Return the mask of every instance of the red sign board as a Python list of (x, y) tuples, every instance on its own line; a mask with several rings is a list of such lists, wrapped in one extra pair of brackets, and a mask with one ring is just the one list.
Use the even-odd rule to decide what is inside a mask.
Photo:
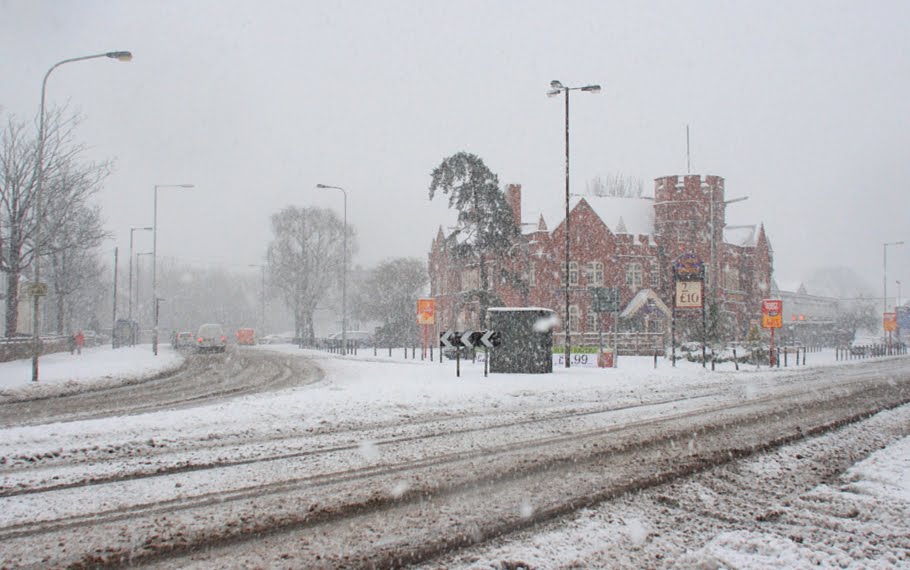
[(884, 312), (883, 315), (883, 325), (884, 331), (889, 332), (893, 332), (897, 330), (897, 316), (896, 312)]
[(429, 299), (418, 299), (417, 304), (417, 325), (433, 325), (435, 322), (435, 300), (431, 298)]
[(782, 328), (782, 300), (769, 300), (767, 299), (762, 301), (762, 328)]

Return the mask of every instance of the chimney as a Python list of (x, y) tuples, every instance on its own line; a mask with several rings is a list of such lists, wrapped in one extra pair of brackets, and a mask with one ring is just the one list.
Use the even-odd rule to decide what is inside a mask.
[(521, 184), (508, 184), (506, 188), (506, 199), (512, 210), (514, 223), (521, 229)]

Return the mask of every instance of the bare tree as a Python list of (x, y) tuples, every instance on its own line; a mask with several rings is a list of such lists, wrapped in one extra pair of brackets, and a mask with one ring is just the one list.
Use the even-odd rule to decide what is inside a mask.
[[(342, 276), (342, 249), (344, 224), (332, 210), (316, 208), (296, 208), (290, 205), (271, 217), (273, 237), (268, 250), (268, 264), (273, 286), (280, 292), (286, 304), (294, 313), (296, 335), (304, 343), (312, 344), (315, 340), (313, 316), (318, 304), (324, 299), (331, 286), (340, 283)], [(348, 244), (351, 249), (355, 248), (353, 227), (348, 225)]]
[(641, 197), (644, 189), (644, 184), (641, 179), (631, 176), (626, 176), (621, 173), (610, 173), (605, 178), (597, 177), (587, 182), (587, 193), (594, 196), (627, 197)]
[(355, 312), (361, 317), (370, 320), (380, 321), (382, 325), (377, 332), (376, 341), (380, 346), (413, 346), (417, 340), (416, 311), (417, 301), (428, 283), (427, 266), (425, 261), (417, 258), (395, 258), (381, 263), (369, 272), (365, 280), (357, 287), (354, 299)]
[[(43, 177), (44, 220), (36, 220), (37, 180), (37, 135), (23, 123), (10, 116), (0, 134), (0, 272), (6, 274), (7, 290), (5, 324), (5, 336), (14, 336), (18, 327), (19, 283), (26, 270), (33, 265), (37, 255), (52, 255), (74, 245), (60, 233), (73, 232), (73, 223), (88, 206), (88, 199), (99, 190), (102, 182), (111, 170), (108, 163), (84, 163), (80, 159), (85, 147), (75, 141), (75, 130), (79, 122), (79, 116), (65, 116), (63, 110), (53, 110), (47, 115), (44, 150)], [(97, 241), (85, 240), (80, 247), (89, 249), (97, 245)], [(92, 232), (97, 233), (101, 223)]]

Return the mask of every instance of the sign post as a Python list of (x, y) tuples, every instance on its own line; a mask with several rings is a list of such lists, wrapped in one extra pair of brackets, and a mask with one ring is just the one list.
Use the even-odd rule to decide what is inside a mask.
[(704, 301), (704, 264), (697, 255), (690, 253), (684, 253), (675, 260), (673, 265), (674, 287), (674, 295), (672, 313), (671, 333), (672, 339), (672, 354), (673, 366), (675, 366), (676, 356), (675, 352), (676, 340), (676, 316), (677, 310), (691, 311), (700, 309), (702, 318), (702, 365), (706, 367), (706, 343), (707, 339), (706, 316)]
[[(614, 332), (613, 337), (613, 352), (612, 367), (618, 367), (618, 343), (617, 332), (618, 315), (620, 302), (619, 289), (614, 287), (591, 287), (592, 301), (592, 310), (598, 314), (599, 350), (599, 354), (603, 355), (602, 313), (613, 313)], [(598, 361), (603, 357), (599, 356)]]
[(429, 327), (435, 324), (435, 299), (429, 298), (425, 298), (417, 300), (417, 324), (422, 327), (422, 360), (426, 358), (429, 341)]
[(775, 329), (782, 328), (782, 324), (783, 320), (782, 315), (782, 300), (769, 300), (767, 299), (762, 301), (762, 327), (770, 330), (769, 363), (771, 367), (775, 366), (776, 360), (774, 352), (774, 333)]
[(890, 355), (892, 348), (892, 333), (898, 329), (897, 316), (897, 311), (893, 312), (887, 312), (883, 313), (883, 328), (888, 334), (888, 352)]

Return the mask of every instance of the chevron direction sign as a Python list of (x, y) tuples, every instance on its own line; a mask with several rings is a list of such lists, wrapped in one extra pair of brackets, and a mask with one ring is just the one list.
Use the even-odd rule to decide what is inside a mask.
[(440, 334), (440, 344), (445, 348), (471, 348), (479, 346), (490, 348), (500, 346), (501, 342), (501, 336), (499, 332), (495, 331), (445, 331)]

